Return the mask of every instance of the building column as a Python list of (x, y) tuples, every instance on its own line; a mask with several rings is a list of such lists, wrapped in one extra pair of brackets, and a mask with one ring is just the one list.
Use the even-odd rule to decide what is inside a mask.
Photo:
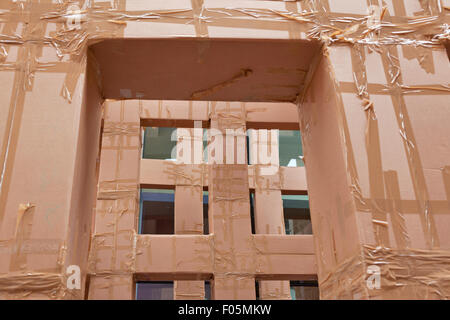
[[(39, 67), (38, 61), (59, 61), (54, 50), (42, 42), (25, 42), (21, 45), (6, 46), (12, 70), (2, 70), (0, 77), (2, 88), (0, 96), (0, 168), (0, 273), (4, 286), (0, 286), (0, 299), (83, 299), (85, 291), (87, 258), (92, 209), (95, 202), (95, 162), (98, 152), (102, 99), (96, 84), (97, 80), (89, 68), (86, 60), (68, 56), (58, 68), (46, 70)], [(38, 14), (24, 26), (22, 37), (28, 39), (40, 19)], [(68, 287), (69, 266), (78, 266), (80, 279)], [(37, 39), (47, 31), (47, 24), (43, 24), (32, 36)], [(16, 30), (4, 27), (4, 32)], [(20, 288), (14, 286), (21, 282)]]
[[(176, 184), (175, 189), (175, 234), (190, 234), (203, 235), (203, 186), (201, 181), (190, 181), (190, 183)], [(203, 146), (203, 131), (201, 127), (199, 128), (177, 128), (177, 161), (187, 167), (193, 167), (192, 164), (198, 164), (202, 162)], [(200, 280), (198, 281), (174, 281), (174, 299), (187, 300), (204, 300), (205, 296), (205, 282)], [(200, 176), (203, 176), (203, 172), (199, 172)]]
[(134, 250), (139, 216), (139, 170), (141, 158), (141, 134), (139, 108), (137, 104), (128, 103), (124, 101), (105, 101), (104, 118), (104, 127), (102, 139), (101, 157), (94, 230), (92, 238), (89, 259), (90, 286), (88, 299), (118, 299), (122, 300), (135, 298), (135, 285), (133, 276), (136, 257), (131, 254)]
[[(255, 218), (255, 234), (274, 234), (285, 235), (285, 230), (281, 186), (279, 176), (279, 151), (278, 130), (251, 130), (250, 143), (250, 157), (258, 172), (255, 184)], [(290, 281), (259, 281), (259, 296), (261, 300), (269, 299), (267, 300), (291, 299), (290, 288)]]
[(448, 139), (450, 132), (447, 120), (450, 116), (448, 81), (448, 58), (444, 48), (421, 48), (404, 45), (383, 47), (376, 51), (366, 45), (334, 46), (327, 49), (313, 76), (304, 100), (299, 102), (299, 113), (318, 268), (318, 274), (321, 298), (326, 299), (437, 299), (449, 297), (450, 289), (442, 275), (450, 272), (450, 237), (448, 231), (450, 208), (448, 204), (448, 167), (450, 144)]
[(214, 279), (212, 289), (213, 299), (248, 299), (252, 300), (256, 298), (254, 273), (256, 261), (252, 244), (248, 175), (248, 167), (246, 162), (245, 107), (244, 103), (219, 103), (211, 102), (210, 108), (211, 122), (209, 133), (209, 144), (208, 148), (209, 162), (209, 219), (210, 231), (214, 236), (215, 259), (214, 264)]

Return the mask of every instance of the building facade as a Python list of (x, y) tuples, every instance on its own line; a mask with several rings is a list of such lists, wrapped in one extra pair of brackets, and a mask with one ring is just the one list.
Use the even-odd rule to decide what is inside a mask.
[(449, 56), (449, 3), (445, 0), (410, 1), (374, 0), (351, 2), (340, 0), (270, 1), (175, 0), (170, 2), (121, 0), (101, 1), (4, 0), (0, 5), (0, 173), (0, 297), (6, 299), (131, 299), (140, 298), (215, 299), (278, 299), (313, 298), (330, 299), (444, 299), (450, 296), (450, 202)]

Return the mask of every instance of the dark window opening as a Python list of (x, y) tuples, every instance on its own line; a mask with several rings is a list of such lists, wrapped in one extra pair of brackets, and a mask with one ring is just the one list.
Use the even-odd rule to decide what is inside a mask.
[(260, 300), (259, 289), (259, 281), (257, 280), (256, 279), (255, 284), (256, 296), (256, 300)]
[(166, 281), (154, 281), (150, 282), (136, 282), (136, 300), (174, 300), (174, 284), (171, 280), (170, 282)]
[(205, 300), (211, 300), (211, 285), (210, 281), (205, 281)]
[(293, 300), (319, 300), (320, 298), (319, 293), (319, 289), (317, 281), (290, 281), (290, 291), (292, 299)]
[(251, 230), (252, 234), (256, 234), (255, 221), (255, 196), (254, 192), (250, 192), (249, 199), (250, 197), (250, 210), (251, 226)]
[[(303, 155), (303, 151), (300, 130), (278, 130), (279, 162), (279, 166), (292, 167), (300, 167), (305, 165), (302, 159)], [(252, 159), (250, 151), (250, 145), (252, 142), (250, 137), (252, 129), (247, 130), (247, 160), (249, 164), (254, 164), (257, 162), (256, 159)], [(262, 152), (264, 153), (268, 151), (258, 149), (258, 152)], [(272, 156), (269, 153), (267, 156), (268, 157)]]
[[(318, 282), (313, 280), (308, 280), (306, 281), (290, 281), (290, 294), (292, 300), (320, 300)], [(259, 280), (256, 280), (255, 283), (256, 296), (256, 300), (260, 300), (260, 285)], [(266, 281), (275, 281), (273, 280), (263, 280)]]
[(286, 235), (312, 234), (312, 227), (310, 215), (309, 204), (309, 200), (307, 195), (282, 195), (283, 209)]
[(174, 234), (174, 190), (160, 189), (141, 189), (140, 200), (140, 213), (139, 234)]
[(151, 159), (172, 160), (176, 160), (176, 147), (177, 139), (176, 128), (164, 127), (147, 127), (144, 132), (143, 145), (143, 153), (142, 155), (144, 159)]
[(208, 198), (209, 196), (208, 191), (203, 191), (203, 231), (205, 235), (208, 235), (209, 233), (209, 227), (208, 210)]
[(296, 130), (279, 130), (279, 158), (280, 166), (295, 167), (299, 167), (304, 166), (303, 160), (299, 157), (303, 157), (302, 143), (301, 138), (300, 131)]
[(250, 135), (251, 129), (249, 129), (248, 131), (247, 129), (246, 140), (246, 148), (247, 156), (246, 161), (247, 159), (247, 164), (253, 164), (251, 163), (250, 154)]
[[(146, 127), (144, 131), (142, 157), (145, 159), (155, 159), (175, 161), (177, 156), (177, 128), (169, 127)], [(207, 129), (204, 128), (202, 138), (202, 158), (204, 163), (208, 163), (207, 143), (208, 145), (207, 136)]]

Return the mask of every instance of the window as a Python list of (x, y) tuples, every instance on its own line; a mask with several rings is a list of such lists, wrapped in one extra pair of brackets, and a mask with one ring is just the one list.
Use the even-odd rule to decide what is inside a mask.
[(280, 166), (295, 167), (304, 166), (303, 160), (299, 157), (304, 155), (303, 154), (300, 131), (296, 130), (279, 130), (279, 156)]
[(209, 196), (208, 191), (203, 191), (203, 224), (204, 230), (203, 230), (205, 235), (209, 234), (209, 228), (208, 209), (208, 198)]
[(145, 127), (143, 146), (143, 159), (153, 159), (172, 160), (176, 160), (176, 145), (177, 141), (176, 128), (164, 127)]
[[(136, 300), (174, 300), (174, 282), (170, 281), (148, 281), (144, 282), (136, 282)], [(211, 300), (211, 286), (210, 281), (205, 281), (205, 300)]]
[(286, 234), (290, 235), (303, 234), (312, 234), (312, 226), (310, 216), (308, 195), (282, 195), (283, 206), (284, 220), (285, 224)]
[[(301, 158), (303, 154), (301, 136), (299, 130), (278, 130), (279, 166), (294, 167), (300, 167), (305, 165)], [(252, 155), (250, 146), (252, 142), (252, 133), (254, 129), (249, 129), (247, 133), (247, 153), (248, 157), (247, 159), (249, 164), (256, 164), (256, 159), (251, 159), (256, 155)], [(273, 155), (267, 149), (258, 149), (259, 155), (263, 157), (263, 159), (261, 163), (268, 163), (272, 159)], [(268, 139), (271, 135), (270, 131), (264, 134), (260, 131), (257, 135), (261, 135), (265, 138), (260, 137), (260, 139)]]
[[(314, 280), (309, 280), (307, 281), (290, 281), (290, 293), (292, 300), (320, 300), (318, 282)], [(259, 291), (260, 285), (259, 280), (255, 281), (256, 296), (256, 300), (260, 300), (260, 296)], [(266, 281), (277, 281), (275, 280), (263, 280)]]
[(140, 204), (140, 215), (139, 234), (174, 234), (174, 190), (156, 189), (141, 189)]
[[(285, 231), (287, 235), (312, 234), (312, 226), (310, 216), (309, 204), (309, 200), (307, 195), (282, 195), (283, 211), (285, 227)], [(256, 234), (255, 227), (255, 194), (251, 190), (250, 195), (250, 211), (252, 234)]]
[[(143, 136), (143, 152), (142, 157), (145, 159), (152, 159), (169, 160), (176, 161), (177, 152), (177, 128), (169, 127), (146, 127)], [(208, 163), (207, 142), (207, 129), (203, 129), (203, 138), (202, 136), (203, 143), (202, 158), (204, 163)]]
[(317, 281), (290, 281), (290, 291), (292, 299), (293, 300), (319, 300), (320, 296), (319, 295), (319, 289)]
[(211, 285), (210, 281), (205, 281), (205, 300), (211, 300)]
[(259, 281), (257, 280), (256, 279), (255, 284), (256, 296), (256, 300), (260, 300), (259, 289)]
[(250, 197), (249, 195), (250, 201), (250, 210), (251, 226), (251, 230), (252, 234), (256, 234), (255, 219), (255, 196), (254, 192), (250, 192)]
[(203, 161), (204, 163), (208, 163), (208, 133), (207, 129), (203, 129)]
[(170, 281), (171, 282), (159, 281), (153, 282), (136, 282), (136, 300), (173, 300), (174, 290), (174, 283)]

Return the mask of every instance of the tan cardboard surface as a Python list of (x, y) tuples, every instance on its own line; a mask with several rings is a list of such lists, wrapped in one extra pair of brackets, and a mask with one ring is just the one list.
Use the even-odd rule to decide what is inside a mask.
[[(446, 152), (436, 152), (448, 144), (439, 137), (447, 135), (447, 128), (443, 123), (447, 117), (447, 85), (442, 74), (449, 68), (448, 63), (443, 63), (446, 51), (420, 48), (422, 58), (420, 66), (414, 55), (416, 48), (405, 46), (389, 46), (378, 51), (359, 46), (353, 48), (339, 46), (328, 49), (317, 70), (300, 111), (304, 146), (313, 223), (315, 234), (322, 298), (436, 299), (444, 297), (449, 292), (444, 279), (437, 275), (443, 273), (438, 261), (432, 268), (431, 256), (445, 264), (448, 247), (448, 233), (443, 226), (448, 211), (445, 182)], [(376, 291), (366, 285), (369, 267), (381, 265), (381, 287)], [(315, 169), (328, 176), (327, 186), (315, 178)], [(343, 273), (350, 275), (350, 280), (337, 284)], [(323, 156), (331, 150), (336, 156), (332, 159)], [(416, 277), (421, 277), (427, 284), (419, 285)], [(329, 96), (323, 96), (324, 83), (328, 83), (326, 90)], [(353, 77), (356, 81), (353, 87), (348, 85)], [(425, 126), (424, 122), (433, 123), (432, 129)], [(311, 142), (322, 141), (322, 147)], [(442, 67), (438, 69), (433, 67), (436, 62)], [(423, 260), (426, 267), (418, 267)], [(408, 260), (402, 257), (408, 251)]]
[[(361, 1), (356, 4), (343, 1), (314, 0), (301, 2), (216, 0), (186, 2), (181, 0), (168, 3), (135, 1), (91, 2), (82, 1), (69, 3), (4, 1), (0, 4), (0, 81), (2, 85), (0, 128), (0, 289), (2, 297), (68, 298), (81, 296), (68, 293), (58, 282), (66, 276), (63, 266), (79, 262), (82, 266), (86, 243), (83, 234), (90, 229), (88, 215), (96, 207), (95, 226), (88, 269), (91, 274), (90, 298), (134, 298), (134, 286), (132, 277), (136, 235), (140, 148), (138, 111), (123, 114), (123, 118), (105, 119), (96, 206), (89, 194), (95, 179), (94, 166), (100, 125), (98, 110), (91, 110), (105, 98), (218, 99), (256, 101), (298, 101), (304, 114), (301, 120), (310, 199), (322, 298), (440, 298), (448, 296), (448, 288), (442, 284), (444, 276), (437, 271), (447, 260), (449, 241), (447, 223), (449, 194), (448, 133), (448, 60), (444, 46), (448, 41), (449, 11), (442, 1)], [(196, 80), (193, 66), (173, 70), (176, 63), (164, 49), (156, 53), (168, 63), (158, 63), (158, 81), (144, 84), (132, 82), (146, 79), (145, 68), (128, 60), (130, 47), (120, 48), (123, 43), (131, 44), (139, 38), (154, 39), (145, 44), (150, 48), (158, 41), (188, 44), (183, 58), (196, 64), (204, 59), (206, 65), (223, 63), (224, 69), (211, 75), (208, 68), (201, 68), (203, 77)], [(386, 262), (382, 282), (386, 289), (369, 292), (363, 283), (367, 276), (364, 267), (373, 260)], [(239, 282), (221, 278), (224, 297), (253, 297), (251, 278)], [(207, 55), (220, 41), (251, 47), (244, 53), (234, 50), (223, 58), (221, 54)], [(387, 276), (391, 270), (402, 270), (409, 275), (403, 287), (390, 286)], [(187, 76), (195, 88), (184, 83), (169, 90), (152, 91), (156, 86)], [(412, 266), (419, 260), (434, 261), (434, 254), (439, 262), (421, 271)], [(25, 271), (38, 287), (31, 288), (22, 283)], [(109, 47), (115, 60), (108, 61), (101, 51)], [(238, 57), (242, 64), (224, 63), (224, 59)], [(294, 42), (295, 52), (302, 46), (305, 55), (287, 51)], [(247, 213), (246, 205), (242, 203), (235, 209)], [(118, 78), (105, 74), (108, 65)], [(101, 273), (112, 271), (119, 273), (109, 278)], [(405, 253), (415, 257), (407, 261), (400, 258)], [(256, 56), (259, 41), (265, 49)], [(276, 69), (260, 70), (267, 63)], [(174, 72), (165, 79), (163, 73), (170, 69)], [(239, 244), (239, 250), (246, 251), (249, 245)], [(50, 286), (42, 286), (40, 281), (49, 279)], [(345, 284), (338, 282), (345, 278), (355, 281)], [(220, 178), (209, 171), (210, 179)], [(242, 182), (249, 187), (248, 176)], [(243, 295), (232, 292), (237, 287)], [(80, 9), (68, 8), (77, 3)]]

